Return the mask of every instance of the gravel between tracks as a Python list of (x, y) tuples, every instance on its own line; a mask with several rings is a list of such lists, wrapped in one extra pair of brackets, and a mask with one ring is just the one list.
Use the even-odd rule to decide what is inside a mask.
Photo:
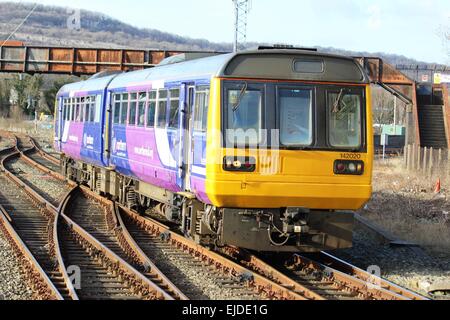
[(15, 255), (2, 233), (0, 233), (0, 300), (32, 300), (32, 290), (28, 286), (23, 278)]
[(69, 191), (69, 188), (65, 182), (60, 181), (45, 173), (29, 165), (22, 160), (16, 159), (8, 163), (9, 168), (13, 169), (15, 174), (20, 178), (26, 183), (37, 191), (45, 198), (50, 200), (53, 205), (58, 206), (66, 193)]
[(354, 235), (354, 248), (335, 251), (330, 253), (365, 270), (370, 266), (376, 266), (380, 267), (382, 277), (399, 285), (426, 296), (430, 298), (445, 299), (450, 299), (448, 296), (429, 296), (427, 290), (431, 284), (443, 281), (448, 281), (450, 278), (450, 261), (440, 260), (429, 255), (421, 249), (416, 247), (395, 247), (388, 245), (382, 245), (373, 234), (360, 227), (356, 227)]

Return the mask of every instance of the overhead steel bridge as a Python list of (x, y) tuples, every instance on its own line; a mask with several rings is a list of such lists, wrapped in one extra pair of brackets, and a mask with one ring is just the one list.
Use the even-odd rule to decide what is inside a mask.
[(159, 63), (164, 59), (171, 56), (184, 53), (201, 54), (205, 52), (193, 51), (148, 50), (126, 49), (88, 48), (79, 48), (36, 46), (28, 46), (18, 43), (20, 45), (5, 45), (0, 48), (0, 72), (26, 73), (31, 74), (41, 73), (50, 74), (91, 75), (104, 71), (126, 71), (141, 70), (147, 68), (153, 67)]

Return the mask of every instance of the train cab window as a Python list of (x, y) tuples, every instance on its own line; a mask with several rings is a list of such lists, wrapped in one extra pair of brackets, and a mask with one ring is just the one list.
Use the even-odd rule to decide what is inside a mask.
[(262, 142), (262, 113), (263, 93), (262, 89), (251, 89), (247, 88), (247, 84), (243, 84), (241, 89), (229, 89), (227, 92), (227, 102), (228, 126), (226, 132), (227, 140), (233, 144), (255, 146)]
[(203, 132), (207, 132), (207, 116), (208, 112), (209, 92), (209, 88), (203, 88), (199, 87), (196, 91), (195, 99), (194, 114), (194, 131)]
[(312, 144), (312, 93), (312, 89), (280, 89), (278, 92), (278, 104), (280, 115), (280, 141), (283, 146), (308, 146)]
[(145, 124), (145, 111), (147, 100), (147, 93), (145, 92), (141, 92), (140, 94), (139, 92), (138, 104), (137, 121), (137, 125), (141, 127), (143, 127)]
[(121, 124), (125, 125), (126, 123), (128, 112), (128, 98), (129, 96), (127, 92), (126, 94), (122, 94), (121, 103), (120, 120), (120, 124)]
[(136, 125), (136, 117), (137, 99), (137, 93), (134, 93), (130, 94), (129, 115), (128, 123), (131, 127), (132, 126)]
[(171, 90), (170, 91), (170, 105), (169, 122), (168, 127), (172, 129), (178, 129), (179, 123), (179, 102), (180, 90), (178, 89), (173, 89)]
[(157, 117), (156, 127), (161, 128), (165, 128), (166, 124), (167, 106), (168, 91), (164, 89), (162, 89), (158, 91), (158, 92), (157, 113), (156, 111)]
[(153, 90), (148, 93), (149, 95), (149, 100), (147, 110), (147, 117), (146, 126), (149, 128), (153, 128), (155, 124), (155, 116), (157, 100), (157, 91), (155, 90)]
[(360, 148), (362, 139), (361, 128), (361, 95), (357, 94), (346, 93), (344, 88), (339, 92), (328, 92), (328, 102), (329, 132), (329, 142), (332, 147), (343, 148)]

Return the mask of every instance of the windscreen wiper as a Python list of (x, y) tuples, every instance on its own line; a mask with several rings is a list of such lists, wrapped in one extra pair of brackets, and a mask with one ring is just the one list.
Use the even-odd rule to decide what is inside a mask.
[(332, 111), (333, 113), (337, 113), (341, 110), (339, 110), (339, 106), (341, 103), (344, 93), (344, 89), (341, 89), (336, 100), (335, 101), (333, 105), (333, 109)]
[(241, 101), (243, 97), (247, 90), (248, 86), (247, 82), (244, 82), (244, 85), (240, 92), (239, 97), (237, 102), (232, 108), (233, 112), (236, 112), (238, 109), (241, 103)]

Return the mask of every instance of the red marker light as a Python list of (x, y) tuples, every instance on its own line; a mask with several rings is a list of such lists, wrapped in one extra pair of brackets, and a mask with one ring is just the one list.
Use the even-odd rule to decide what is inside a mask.
[(338, 171), (341, 172), (345, 171), (346, 168), (344, 164), (343, 163), (339, 163), (336, 168), (337, 168)]

